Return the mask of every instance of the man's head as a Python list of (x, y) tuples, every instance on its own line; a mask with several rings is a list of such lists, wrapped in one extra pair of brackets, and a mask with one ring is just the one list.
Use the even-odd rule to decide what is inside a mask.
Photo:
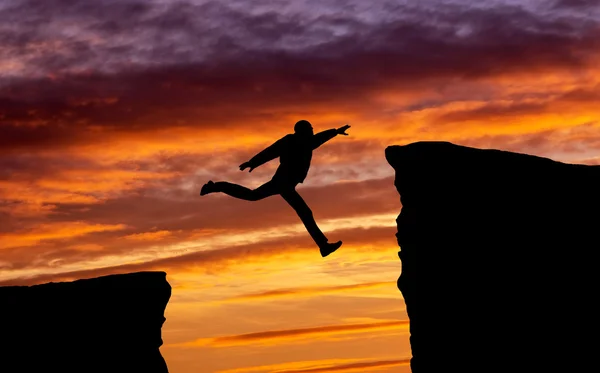
[(295, 124), (294, 129), (295, 133), (301, 135), (312, 135), (314, 134), (312, 124), (306, 120), (300, 120)]

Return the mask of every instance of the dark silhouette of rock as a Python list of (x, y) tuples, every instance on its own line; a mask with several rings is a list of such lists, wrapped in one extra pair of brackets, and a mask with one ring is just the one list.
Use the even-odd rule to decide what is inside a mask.
[(79, 280), (73, 282), (53, 283), (31, 286), (0, 287), (0, 319), (2, 323), (0, 338), (0, 372), (13, 373), (55, 372), (89, 373), (93, 372), (114, 373), (168, 373), (168, 368), (158, 348), (162, 345), (161, 328), (165, 320), (164, 312), (171, 294), (171, 289), (164, 272), (140, 272)]
[[(397, 221), (402, 271), (397, 283), (405, 299), (411, 324), (412, 368), (413, 373), (436, 372), (578, 372), (595, 370), (597, 353), (594, 349), (597, 327), (597, 256), (600, 227), (600, 166), (568, 164), (534, 156), (503, 151), (471, 148), (444, 142), (418, 142), (403, 146), (389, 146), (385, 152), (386, 158), (396, 172), (395, 185), (401, 197), (402, 209)], [(416, 280), (417, 256), (419, 260), (419, 305), (417, 309)]]

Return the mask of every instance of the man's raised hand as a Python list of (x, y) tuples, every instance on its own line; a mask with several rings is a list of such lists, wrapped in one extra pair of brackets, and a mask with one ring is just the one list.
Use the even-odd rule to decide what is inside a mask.
[(348, 134), (344, 132), (349, 128), (351, 127), (348, 125), (346, 125), (337, 129), (337, 134), (345, 135), (347, 136)]
[(250, 166), (249, 162), (245, 162), (239, 166), (241, 171), (242, 171), (247, 168), (250, 168), (249, 172), (253, 172), (252, 171), (254, 168)]

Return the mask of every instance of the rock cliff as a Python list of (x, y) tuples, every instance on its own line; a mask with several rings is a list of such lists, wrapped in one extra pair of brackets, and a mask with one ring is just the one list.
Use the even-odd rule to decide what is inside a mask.
[(31, 286), (0, 287), (0, 319), (2, 323), (0, 372), (12, 373), (57, 372), (88, 373), (92, 372), (115, 373), (168, 373), (168, 368), (158, 348), (162, 345), (161, 328), (165, 320), (164, 312), (171, 294), (171, 289), (164, 272), (140, 272), (79, 280), (73, 282), (53, 283)]
[[(399, 253), (402, 264), (398, 285), (405, 299), (411, 324), (412, 373), (457, 371), (462, 372), (502, 372), (589, 371), (596, 363), (592, 342), (597, 336), (597, 256), (600, 228), (600, 166), (568, 164), (534, 156), (496, 150), (471, 148), (444, 142), (418, 142), (403, 146), (389, 146), (385, 152), (386, 159), (395, 170), (395, 185), (400, 195), (403, 210), (397, 218)], [(419, 261), (419, 305), (417, 305), (417, 257)]]

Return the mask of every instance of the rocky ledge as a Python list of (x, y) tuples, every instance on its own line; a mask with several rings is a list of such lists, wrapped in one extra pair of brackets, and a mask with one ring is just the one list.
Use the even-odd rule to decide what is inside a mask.
[[(463, 372), (540, 372), (551, 371), (572, 372), (594, 370), (596, 353), (593, 349), (597, 328), (597, 252), (600, 246), (600, 166), (568, 164), (534, 156), (490, 149), (477, 149), (444, 142), (419, 142), (401, 146), (389, 146), (385, 152), (386, 159), (395, 170), (395, 185), (400, 195), (403, 210), (397, 218), (399, 253), (402, 264), (398, 285), (405, 299), (411, 324), (412, 373), (457, 371)], [(419, 303), (417, 307), (417, 257), (419, 262)]]
[(162, 344), (161, 329), (165, 320), (164, 311), (171, 295), (171, 288), (164, 272), (140, 272), (58, 283), (52, 283), (30, 286), (16, 286), (0, 287), (0, 319), (2, 323), (0, 371), (10, 373), (54, 372), (70, 373), (111, 372), (167, 373), (168, 369), (159, 349)]

